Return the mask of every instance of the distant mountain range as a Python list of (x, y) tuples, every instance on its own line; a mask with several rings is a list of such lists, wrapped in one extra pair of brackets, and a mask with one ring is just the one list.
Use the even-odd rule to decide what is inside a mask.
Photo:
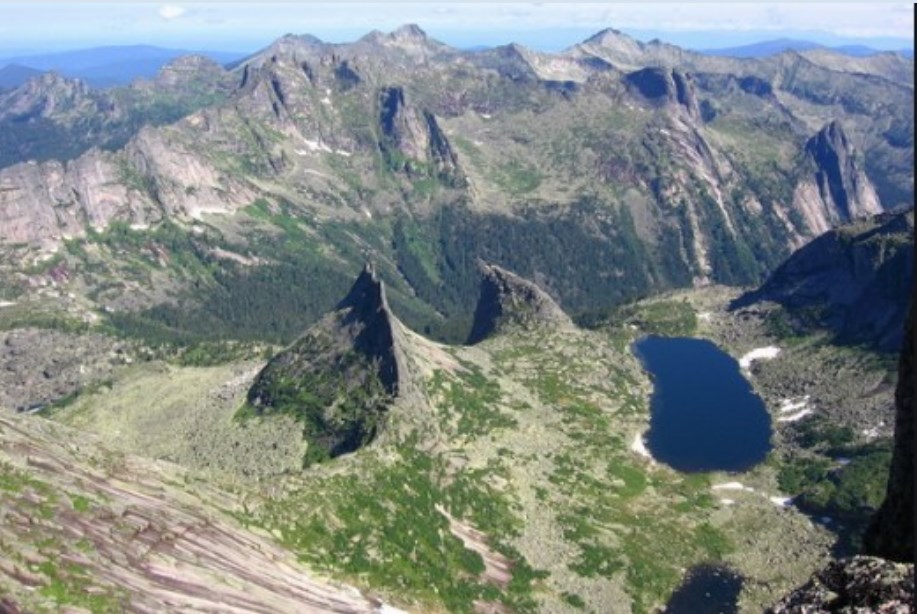
[[(56, 71), (68, 77), (81, 79), (93, 87), (102, 88), (128, 84), (138, 78), (152, 78), (167, 63), (179, 57), (189, 55), (201, 55), (221, 64), (229, 64), (240, 60), (247, 54), (240, 52), (210, 51), (175, 49), (147, 45), (107, 46), (61, 52), (0, 58), (0, 89), (13, 89), (41, 72)], [(849, 44), (830, 46), (809, 40), (782, 38), (733, 47), (696, 49), (700, 53), (714, 56), (744, 58), (761, 58), (787, 51), (801, 52), (822, 49), (854, 57), (864, 57), (887, 52), (867, 45)], [(494, 48), (493, 44), (459, 45), (467, 51), (479, 51)], [(907, 58), (913, 58), (913, 49), (902, 49), (894, 51)], [(548, 46), (562, 48), (561, 44), (555, 42)]]
[(138, 78), (153, 78), (163, 66), (178, 57), (190, 55), (201, 55), (221, 64), (225, 64), (243, 57), (243, 53), (173, 49), (144, 45), (129, 46), (107, 46), (47, 54), (23, 56), (0, 59), (0, 87), (7, 88), (17, 87), (38, 73), (52, 70), (71, 78), (78, 78), (97, 88), (102, 88), (128, 84)]
[[(760, 58), (788, 51), (804, 52), (819, 49), (824, 49), (855, 57), (865, 57), (881, 53), (888, 53), (888, 51), (880, 50), (869, 46), (852, 44), (833, 46), (827, 46), (808, 40), (786, 39), (776, 39), (746, 45), (722, 48), (698, 49), (700, 53), (717, 56), (741, 58)], [(902, 49), (893, 51), (909, 58), (913, 58), (913, 49)]]

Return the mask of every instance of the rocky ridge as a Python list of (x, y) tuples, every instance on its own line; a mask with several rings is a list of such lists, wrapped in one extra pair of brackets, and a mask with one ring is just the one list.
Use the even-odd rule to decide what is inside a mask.
[(522, 278), (496, 265), (480, 262), (479, 267), (482, 275), (479, 300), (475, 312), (472, 327), (467, 343), (472, 345), (480, 342), (495, 334), (505, 333), (513, 329), (531, 330), (540, 327), (548, 327), (559, 330), (573, 328), (572, 321), (549, 295), (532, 282)]
[(779, 303), (799, 318), (801, 326), (821, 326), (832, 330), (840, 341), (868, 343), (884, 351), (895, 352), (900, 348), (906, 313), (912, 285), (914, 248), (913, 237), (914, 222), (913, 211), (894, 214), (885, 214), (840, 227), (824, 234), (796, 252), (768, 278), (760, 288), (745, 295), (733, 303), (733, 308), (739, 308), (765, 299)]

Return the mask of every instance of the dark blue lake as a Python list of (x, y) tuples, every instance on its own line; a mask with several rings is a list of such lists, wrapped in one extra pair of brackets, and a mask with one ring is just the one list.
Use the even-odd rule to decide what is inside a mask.
[(763, 461), (770, 449), (771, 421), (762, 400), (753, 391), (750, 384), (741, 373), (737, 361), (706, 339), (649, 336), (635, 342), (635, 352), (653, 378), (654, 390), (651, 400), (651, 427), (647, 437), (647, 447), (657, 460), (683, 472), (721, 471), (743, 471)]

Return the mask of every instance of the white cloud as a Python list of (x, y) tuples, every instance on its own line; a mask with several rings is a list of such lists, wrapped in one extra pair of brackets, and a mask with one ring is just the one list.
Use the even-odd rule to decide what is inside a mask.
[(186, 13), (186, 9), (180, 6), (171, 4), (167, 4), (160, 7), (158, 11), (159, 16), (168, 21), (176, 19), (180, 17)]

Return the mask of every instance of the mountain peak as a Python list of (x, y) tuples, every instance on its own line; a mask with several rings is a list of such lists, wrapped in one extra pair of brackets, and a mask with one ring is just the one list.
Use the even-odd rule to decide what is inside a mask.
[(388, 307), (384, 285), (372, 264), (366, 264), (345, 298), (338, 304), (336, 309), (306, 331), (304, 335), (290, 347), (273, 357), (259, 374), (248, 393), (248, 402), (258, 414), (289, 414), (305, 424), (304, 434), (310, 446), (304, 462), (308, 463), (352, 452), (370, 443), (383, 427), (388, 409), (395, 397), (403, 397), (413, 388), (408, 373), (406, 343), (401, 324)]
[(358, 276), (345, 298), (338, 304), (337, 309), (357, 309), (361, 311), (375, 311), (388, 308), (384, 284), (378, 277), (373, 263), (367, 262)]
[(881, 207), (874, 189), (868, 178), (861, 168), (857, 160), (857, 152), (839, 121), (833, 119), (807, 141), (805, 151), (816, 167), (816, 182), (823, 200), (827, 203), (832, 203), (844, 221), (881, 212)]
[(389, 37), (395, 40), (427, 40), (427, 35), (417, 24), (406, 24), (391, 32)]
[(514, 328), (531, 329), (543, 325), (549, 325), (556, 328), (568, 328), (573, 326), (570, 319), (550, 296), (534, 283), (498, 266), (479, 261), (478, 265), (482, 275), (480, 297), (475, 311), (472, 329), (468, 339), (468, 344), (475, 344), (498, 332)]
[(635, 46), (639, 47), (640, 43), (626, 34), (618, 30), (611, 28), (605, 28), (583, 41), (583, 44), (590, 44), (608, 47), (616, 47), (626, 43), (629, 46)]

